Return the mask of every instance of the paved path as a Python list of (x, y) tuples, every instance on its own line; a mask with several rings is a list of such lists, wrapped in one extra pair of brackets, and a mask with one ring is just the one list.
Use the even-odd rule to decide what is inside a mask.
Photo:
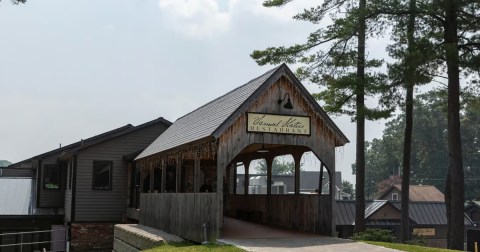
[(292, 251), (307, 252), (311, 251), (332, 252), (386, 252), (399, 251), (345, 239), (324, 236), (308, 233), (296, 232), (289, 230), (281, 229), (225, 217), (223, 229), (223, 238), (217, 241), (224, 243), (234, 245), (248, 251), (263, 252)]
[(293, 238), (277, 238), (255, 239), (220, 239), (219, 242), (234, 245), (247, 251), (262, 252), (294, 251), (303, 252), (340, 252), (394, 252), (392, 251), (398, 252), (398, 250), (390, 249), (359, 242), (331, 237), (308, 237), (304, 238), (297, 237)]

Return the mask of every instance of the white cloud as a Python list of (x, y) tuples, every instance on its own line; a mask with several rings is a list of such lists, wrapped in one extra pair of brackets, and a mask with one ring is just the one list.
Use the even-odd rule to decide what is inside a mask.
[(216, 34), (228, 31), (230, 24), (230, 17), (228, 12), (221, 11), (216, 0), (159, 0), (159, 6), (165, 16), (165, 24), (171, 29), (192, 38), (201, 39), (210, 37)]

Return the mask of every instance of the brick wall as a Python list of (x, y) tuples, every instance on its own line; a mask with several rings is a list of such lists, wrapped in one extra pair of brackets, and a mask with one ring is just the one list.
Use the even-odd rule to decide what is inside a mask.
[(71, 223), (71, 235), (70, 244), (73, 251), (77, 252), (90, 251), (112, 251), (113, 245), (114, 224), (110, 223)]

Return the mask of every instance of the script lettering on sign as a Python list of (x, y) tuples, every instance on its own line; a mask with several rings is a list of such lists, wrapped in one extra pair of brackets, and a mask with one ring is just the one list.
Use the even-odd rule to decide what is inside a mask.
[(271, 114), (251, 113), (247, 113), (247, 132), (253, 132), (272, 133), (283, 134), (306, 135), (310, 135), (310, 117), (302, 116), (281, 115)]
[(421, 236), (434, 236), (436, 235), (435, 228), (413, 228), (413, 234)]

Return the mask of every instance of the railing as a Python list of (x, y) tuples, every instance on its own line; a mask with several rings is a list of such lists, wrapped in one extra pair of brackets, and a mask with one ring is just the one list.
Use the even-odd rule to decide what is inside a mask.
[[(35, 231), (25, 232), (20, 232), (6, 233), (0, 234), (0, 251), (4, 251), (5, 248), (10, 248), (11, 250), (6, 251), (18, 251), (23, 252), (36, 251), (49, 252), (66, 251), (66, 229), (54, 229), (52, 230)], [(15, 243), (3, 244), (3, 242), (7, 241), (6, 236), (14, 236), (14, 240), (17, 241), (19, 236), (20, 241)], [(33, 241), (36, 240), (40, 240), (42, 234), (50, 234), (49, 239), (42, 241)], [(30, 234), (30, 239), (26, 238)], [(51, 236), (54, 232), (56, 235)], [(54, 237), (60, 236), (60, 238), (56, 238)], [(51, 239), (55, 238), (55, 240)]]

